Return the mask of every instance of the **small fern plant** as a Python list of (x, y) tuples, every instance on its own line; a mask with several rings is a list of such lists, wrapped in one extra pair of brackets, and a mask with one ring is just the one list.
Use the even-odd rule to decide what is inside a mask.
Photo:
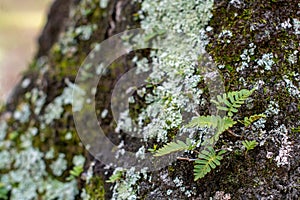
[(9, 191), (5, 186), (4, 184), (0, 182), (0, 199), (3, 200), (7, 200), (9, 197)]
[(124, 174), (124, 171), (123, 170), (119, 170), (115, 172), (108, 178), (110, 179), (105, 182), (109, 183), (114, 183), (119, 180), (121, 179)]
[(193, 118), (185, 127), (202, 127), (211, 128), (215, 130), (213, 136), (202, 142), (197, 140), (196, 144), (192, 144), (191, 140), (187, 138), (186, 142), (180, 141), (172, 142), (168, 143), (161, 148), (155, 151), (153, 156), (164, 156), (164, 155), (180, 151), (193, 150), (197, 147), (197, 144), (201, 143), (202, 150), (198, 155), (196, 159), (182, 159), (184, 160), (195, 161), (194, 168), (194, 180), (196, 181), (202, 178), (212, 170), (219, 166), (223, 157), (222, 155), (227, 151), (223, 150), (216, 152), (212, 146), (219, 140), (219, 136), (224, 132), (232, 127), (239, 122), (247, 127), (257, 120), (266, 116), (262, 114), (254, 115), (249, 117), (245, 117), (244, 120), (240, 120), (236, 121), (232, 119), (232, 117), (251, 95), (254, 91), (254, 89), (250, 90), (242, 89), (243, 90), (230, 92), (226, 94), (220, 95), (217, 96), (217, 100), (211, 100), (212, 103), (216, 104), (218, 110), (227, 111), (227, 116), (223, 117), (217, 115), (205, 116), (201, 116)]
[(259, 114), (257, 115), (253, 115), (249, 117), (245, 117), (244, 120), (239, 120), (237, 121), (243, 124), (247, 127), (251, 125), (252, 123), (261, 118), (265, 118), (266, 116), (263, 114)]
[(225, 150), (221, 150), (217, 153), (215, 152), (214, 148), (210, 146), (206, 148), (208, 150), (202, 150), (201, 153), (198, 154), (198, 159), (195, 160), (194, 171), (194, 179), (195, 181), (202, 178), (213, 169), (214, 169), (221, 164), (220, 162), (223, 158), (222, 153), (223, 155), (226, 151)]
[(255, 89), (250, 90), (244, 89), (241, 90), (236, 92), (237, 91), (226, 93), (228, 94), (223, 94), (223, 96), (219, 95), (217, 96), (217, 100), (211, 100), (211, 102), (217, 105), (217, 109), (220, 110), (226, 111), (228, 112), (228, 116), (231, 117), (233, 116), (233, 113), (237, 113), (238, 112), (238, 108), (240, 108), (251, 94), (253, 93)]
[(158, 150), (156, 152), (154, 156), (161, 156), (175, 152), (179, 151), (188, 150), (192, 150), (196, 147), (193, 145), (192, 144), (190, 139), (187, 139), (185, 144), (183, 141), (172, 142), (168, 143)]
[(242, 141), (243, 146), (246, 148), (246, 153), (251, 150), (255, 148), (258, 144), (258, 142), (254, 140), (251, 141), (245, 140), (246, 141)]
[(74, 166), (72, 170), (70, 170), (70, 176), (68, 177), (67, 178), (68, 181), (74, 180), (75, 179), (80, 176), (80, 175), (83, 171), (83, 166), (81, 165), (77, 165), (79, 166)]

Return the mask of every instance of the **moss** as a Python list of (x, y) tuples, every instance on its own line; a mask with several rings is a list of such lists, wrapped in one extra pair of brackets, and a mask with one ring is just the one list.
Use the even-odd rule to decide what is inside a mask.
[(102, 178), (98, 176), (94, 176), (88, 181), (90, 182), (85, 185), (86, 192), (90, 197), (91, 200), (103, 200), (105, 199), (105, 195), (104, 182)]
[[(260, 105), (254, 109), (263, 111), (266, 107), (269, 100), (277, 100), (282, 110), (287, 110), (292, 103), (299, 104), (296, 99), (292, 99), (286, 88), (280, 88), (276, 93), (270, 92), (273, 90), (272, 86), (278, 83), (282, 82), (282, 76), (294, 72), (299, 72), (299, 62), (292, 65), (289, 63), (288, 58), (297, 48), (298, 36), (292, 33), (292, 30), (284, 30), (279, 28), (282, 22), (276, 17), (270, 14), (271, 13), (277, 15), (272, 11), (277, 8), (281, 14), (280, 19), (284, 20), (297, 17), (297, 9), (290, 9), (286, 6), (282, 6), (281, 2), (272, 2), (263, 0), (258, 2), (247, 0), (244, 5), (239, 8), (229, 5), (229, 2), (216, 6), (213, 12), (214, 16), (210, 22), (209, 26), (213, 27), (213, 31), (208, 35), (211, 39), (207, 47), (208, 52), (212, 55), (217, 64), (225, 65), (225, 68), (220, 69), (224, 77), (225, 87), (226, 91), (237, 90), (243, 87), (242, 85), (245, 84), (253, 87), (260, 79), (266, 83), (265, 90), (262, 98), (260, 93), (255, 95), (255, 101), (261, 100), (254, 105)], [(275, 55), (274, 60), (275, 63), (271, 71), (265, 71), (262, 75), (261, 68), (253, 70), (253, 68), (256, 64), (256, 60), (262, 55), (271, 52)], [(236, 69), (241, 66), (242, 61), (240, 57), (244, 49), (247, 49), (250, 43), (256, 44), (255, 54), (250, 56), (249, 68), (245, 68), (242, 72), (237, 72)], [(228, 30), (232, 32), (231, 44), (222, 43), (218, 35), (224, 30)], [(286, 116), (286, 121), (295, 122), (299, 116), (295, 117), (291, 114)], [(297, 2), (289, 1), (291, 7), (297, 7)], [(264, 31), (269, 32), (269, 37)], [(239, 81), (241, 77), (245, 81)], [(270, 10), (269, 14), (264, 14)], [(253, 31), (251, 26), (255, 27)]]
[[(94, 44), (102, 41), (105, 39), (106, 31), (108, 27), (106, 12), (106, 9), (99, 8), (99, 1), (85, 1), (81, 2), (80, 6), (76, 7), (75, 13), (71, 22), (61, 37), (58, 43), (55, 43), (51, 49), (49, 55), (49, 64), (54, 68), (48, 72), (50, 72), (50, 78), (55, 79), (59, 81), (64, 79), (67, 77), (74, 79), (80, 66), (88, 54), (92, 49)], [(85, 29), (90, 26), (92, 26), (92, 32), (89, 38), (81, 38), (80, 32), (76, 32), (77, 29)], [(35, 63), (32, 64), (34, 67)]]
[[(80, 154), (84, 154), (84, 148), (80, 145), (80, 140), (75, 131), (64, 129), (59, 128), (60, 126), (64, 127), (68, 127), (67, 126), (66, 124), (62, 125), (62, 124), (55, 123), (55, 125), (50, 127), (47, 127), (40, 130), (42, 131), (39, 137), (34, 137), (33, 140), (33, 146), (39, 148), (42, 152), (46, 153), (50, 151), (51, 148), (55, 149), (54, 150), (54, 158), (52, 159), (46, 159), (45, 161), (47, 164), (47, 169), (48, 173), (52, 174), (52, 172), (49, 167), (50, 163), (57, 159), (58, 155), (58, 153), (62, 153), (65, 154), (65, 158), (67, 162), (68, 170), (65, 170), (65, 171), (62, 176), (61, 175), (58, 179), (62, 181), (66, 179), (69, 175), (68, 171), (72, 169), (73, 163), (72, 165), (72, 160), (74, 156)], [(72, 139), (68, 140), (65, 137), (67, 133), (72, 133)], [(53, 127), (57, 127), (57, 130), (53, 129)]]
[(171, 165), (172, 166), (168, 166), (168, 170), (169, 174), (172, 174), (176, 169)]
[[(297, 44), (297, 36), (285, 30), (276, 31), (276, 26), (280, 26), (280, 21), (274, 21), (275, 17), (271, 16), (264, 16), (265, 10), (261, 9), (261, 7), (271, 11), (275, 7), (283, 12), (288, 8), (281, 5), (280, 3), (276, 4), (271, 3), (268, 1), (261, 1), (259, 2), (245, 1), (245, 7), (238, 9), (228, 3), (217, 7), (214, 10), (214, 15), (209, 25), (214, 28), (214, 31), (210, 33), (210, 37), (213, 38), (207, 49), (213, 55), (216, 62), (222, 64), (233, 66), (240, 61), (240, 56), (242, 52), (251, 41), (257, 45), (257, 53), (262, 54), (272, 52), (278, 56), (277, 61), (286, 63), (288, 53), (292, 53), (296, 47), (288, 47), (292, 44)], [(231, 40), (234, 43), (225, 44), (221, 43), (218, 36), (223, 30), (229, 30), (232, 32), (233, 36)], [(272, 37), (261, 42), (257, 39), (263, 39), (263, 34), (261, 38), (257, 38), (265, 28), (271, 31)], [(284, 19), (295, 17), (297, 16), (296, 11), (291, 9), (289, 11), (285, 16), (280, 16)], [(250, 25), (255, 25), (266, 26), (268, 27), (252, 30), (251, 32)], [(294, 3), (296, 8), (297, 4), (298, 3)], [(296, 70), (295, 66), (293, 70)]]

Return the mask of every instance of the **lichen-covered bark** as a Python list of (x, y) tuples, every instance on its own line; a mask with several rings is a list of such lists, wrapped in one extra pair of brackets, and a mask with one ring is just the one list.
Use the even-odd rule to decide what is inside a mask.
[[(1, 134), (8, 142), (11, 147), (8, 149), (1, 144), (2, 156), (10, 155), (1, 168), (2, 180), (6, 187), (3, 191), (8, 191), (7, 196), (11, 199), (78, 199), (81, 194), (74, 187), (74, 180), (69, 180), (71, 169), (75, 166), (74, 157), (82, 155), (86, 156), (86, 171), (92, 159), (83, 148), (77, 135), (72, 117), (72, 110), (69, 101), (65, 99), (72, 97), (72, 89), (70, 83), (75, 80), (75, 76), (83, 60), (92, 49), (93, 45), (102, 41), (110, 36), (123, 31), (127, 28), (134, 28), (137, 23), (132, 16), (138, 11), (138, 5), (128, 0), (108, 1), (104, 7), (100, 7), (100, 1), (82, 1), (78, 2), (66, 1), (55, 1), (52, 6), (49, 15), (47, 24), (40, 38), (40, 47), (36, 57), (26, 74), (1, 112)], [(34, 170), (28, 174), (31, 178), (26, 178), (27, 169), (16, 166), (13, 162), (20, 162), (19, 154), (25, 155), (31, 151), (40, 155), (41, 163), (36, 163), (36, 167), (41, 167), (40, 171), (41, 175), (37, 177), (38, 181), (30, 186), (25, 182), (18, 185), (19, 181), (11, 177), (13, 173), (21, 172), (26, 174), (18, 174), (20, 179), (34, 180)], [(77, 184), (79, 188), (86, 188), (85, 192), (95, 199), (103, 199), (105, 194), (109, 199), (110, 194), (108, 184), (105, 185), (106, 193), (104, 189), (104, 183), (103, 170), (96, 171), (89, 183), (85, 185), (84, 174), (78, 179)], [(122, 70), (114, 71), (106, 78), (107, 89), (100, 91), (101, 105), (108, 107), (110, 89), (120, 74), (131, 67), (128, 63)], [(126, 63), (127, 57), (119, 59), (118, 64)], [(19, 151), (16, 155), (12, 156), (13, 148)], [(33, 143), (29, 146), (23, 147), (26, 142)], [(32, 130), (36, 135), (31, 138)], [(27, 163), (22, 161), (29, 166), (35, 163)], [(86, 34), (88, 30), (92, 31)]]
[(64, 27), (65, 23), (64, 23), (68, 18), (69, 13), (71, 5), (74, 2), (70, 0), (65, 0), (59, 1), (55, 0), (57, 1), (54, 1), (49, 11), (48, 17), (47, 18), (47, 22), (39, 38), (39, 46), (37, 53), (37, 57), (41, 57), (42, 56), (47, 55), (52, 46), (57, 40), (59, 35), (62, 31)]
[[(49, 15), (49, 20), (40, 38), (40, 48), (28, 71), (1, 113), (0, 136), (0, 149), (3, 162), (0, 166), (1, 180), (5, 185), (0, 187), (10, 199), (85, 199), (110, 199), (113, 194), (116, 199), (136, 198), (142, 199), (231, 199), (298, 199), (300, 195), (299, 184), (300, 168), (299, 141), (300, 112), (299, 95), (300, 7), (298, 1), (264, 1), (215, 1), (211, 8), (212, 1), (146, 1), (139, 3), (128, 0), (103, 0), (67, 1), (55, 1)], [(232, 132), (243, 137), (236, 137), (226, 132), (215, 146), (218, 148), (232, 149), (222, 161), (222, 165), (198, 181), (194, 181), (193, 172), (193, 163), (179, 160), (161, 170), (145, 174), (128, 170), (116, 184), (106, 183), (113, 171), (100, 161), (95, 160), (85, 149), (78, 138), (72, 116), (71, 97), (74, 80), (78, 69), (90, 51), (99, 43), (113, 35), (128, 29), (139, 27), (141, 22), (143, 27), (148, 27), (152, 30), (169, 29), (180, 32), (188, 32), (191, 36), (206, 35), (206, 51), (212, 56), (223, 78), (226, 92), (257, 87), (250, 101), (233, 117), (239, 120), (246, 116), (263, 113), (267, 115), (266, 120), (262, 119), (245, 129), (240, 126), (233, 127)], [(163, 145), (150, 137), (147, 142), (138, 140), (121, 133), (116, 133), (110, 106), (112, 89), (120, 76), (134, 66), (132, 59), (135, 55), (147, 57), (151, 54), (148, 50), (118, 58), (97, 89), (96, 98), (96, 113), (107, 136), (117, 145), (123, 140), (125, 150), (137, 151), (142, 142), (148, 148)], [(209, 91), (201, 78), (195, 85), (194, 89), (203, 91), (200, 96), (203, 106), (197, 112), (203, 115), (208, 115), (209, 99)], [(132, 118), (136, 118), (147, 106), (144, 98), (134, 94), (138, 104), (130, 104)], [(260, 143), (255, 149), (245, 153), (240, 142), (244, 139), (255, 140)], [(83, 155), (85, 159), (82, 173), (70, 179), (71, 170), (76, 166), (83, 167)], [(172, 138), (182, 127), (169, 128), (167, 137)], [(148, 87), (145, 93), (150, 93), (159, 86), (164, 87), (162, 83)], [(117, 194), (122, 188), (133, 189), (125, 195)], [(105, 118), (100, 117), (103, 110), (110, 110)], [(31, 155), (32, 161), (27, 160), (26, 155)], [(129, 182), (133, 176), (137, 181)], [(20, 179), (28, 180), (24, 184)], [(28, 166), (21, 164), (28, 161)], [(183, 154), (188, 157), (194, 154)]]

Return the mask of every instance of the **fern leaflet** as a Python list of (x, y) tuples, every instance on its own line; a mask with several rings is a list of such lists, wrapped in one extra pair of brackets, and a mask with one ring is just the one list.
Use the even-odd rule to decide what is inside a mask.
[(217, 105), (217, 109), (225, 111), (227, 111), (229, 117), (232, 117), (234, 112), (235, 113), (238, 112), (238, 109), (254, 91), (255, 89), (250, 90), (244, 89), (243, 89), (239, 91), (230, 92), (226, 94), (220, 95), (217, 96), (217, 100), (211, 100), (211, 102)]
[(221, 118), (220, 116), (198, 116), (200, 117), (193, 118), (189, 124), (187, 124), (187, 127), (206, 127), (213, 128), (217, 129), (217, 134), (220, 134), (225, 131), (237, 123), (232, 119), (228, 117)]
[(114, 174), (113, 174), (108, 178), (110, 179), (105, 182), (109, 183), (113, 183), (121, 179), (123, 175), (124, 171), (116, 171), (118, 172), (114, 172)]
[(179, 141), (175, 142), (172, 142), (168, 143), (161, 148), (157, 150), (155, 154), (153, 155), (156, 156), (161, 156), (175, 152), (185, 150), (191, 149), (192, 147), (187, 140), (187, 143), (185, 143), (182, 141), (177, 140)]
[(246, 140), (244, 141), (242, 141), (242, 143), (246, 149), (247, 152), (250, 150), (254, 149), (258, 144), (258, 142), (254, 140), (250, 141)]
[(243, 121), (239, 120), (238, 121), (246, 126), (246, 127), (250, 125), (257, 120), (261, 118), (265, 118), (267, 116), (263, 114), (259, 114), (257, 115), (253, 115), (249, 117), (245, 117)]
[(220, 160), (222, 160), (223, 159), (222, 154), (226, 153), (225, 152), (225, 150), (222, 150), (217, 153), (215, 151), (210, 145), (208, 148), (207, 146), (207, 150), (202, 150), (200, 154), (197, 156), (200, 158), (195, 161), (194, 172), (194, 180), (197, 181), (197, 180), (202, 178), (213, 169), (220, 165)]

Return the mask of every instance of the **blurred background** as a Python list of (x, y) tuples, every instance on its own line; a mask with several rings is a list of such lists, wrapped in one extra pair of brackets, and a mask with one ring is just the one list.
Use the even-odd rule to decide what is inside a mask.
[(47, 14), (47, 9), (52, 0), (0, 0), (0, 101), (4, 102), (15, 85), (21, 79), (21, 74), (27, 67), (36, 52), (36, 48), (37, 40), (43, 26), (46, 22)]

